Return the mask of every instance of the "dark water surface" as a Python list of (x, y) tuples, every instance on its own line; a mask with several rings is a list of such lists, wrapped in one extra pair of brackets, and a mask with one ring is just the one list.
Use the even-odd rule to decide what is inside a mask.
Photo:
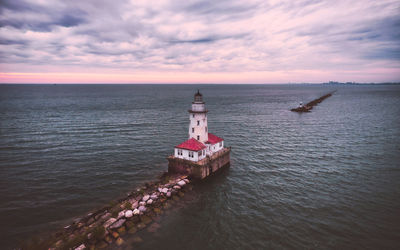
[(186, 198), (182, 207), (161, 219), (158, 231), (153, 234), (143, 235), (144, 243), (128, 243), (130, 247), (151, 249), (400, 249), (400, 86), (339, 86), (336, 93), (314, 108), (311, 113), (301, 114), (288, 111), (300, 101), (308, 102), (332, 90), (332, 86), (312, 85), (47, 85), (0, 85), (0, 244), (2, 249), (10, 249), (18, 245), (20, 240), (66, 225), (73, 219), (107, 203), (167, 170), (167, 156), (172, 153), (174, 146), (186, 139), (189, 120), (187, 111), (197, 88), (203, 93), (209, 113), (209, 130), (224, 138), (227, 146), (232, 146), (231, 168), (196, 187)]

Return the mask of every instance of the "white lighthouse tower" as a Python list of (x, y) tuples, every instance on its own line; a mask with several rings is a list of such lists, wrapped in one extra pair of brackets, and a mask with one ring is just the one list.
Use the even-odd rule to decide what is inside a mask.
[(208, 141), (208, 135), (207, 114), (208, 110), (205, 109), (205, 103), (203, 102), (202, 95), (199, 91), (194, 95), (194, 100), (192, 103), (192, 107), (189, 111), (190, 115), (189, 134), (189, 139), (193, 138), (202, 143), (204, 143)]
[(174, 155), (168, 156), (168, 172), (173, 173), (186, 174), (195, 178), (203, 179), (222, 168), (230, 165), (230, 152), (231, 148), (225, 148), (223, 139), (213, 134), (208, 132), (207, 113), (208, 111), (205, 107), (202, 94), (198, 90), (194, 97), (190, 111), (189, 109), (190, 118), (188, 138), (189, 139), (174, 147)]

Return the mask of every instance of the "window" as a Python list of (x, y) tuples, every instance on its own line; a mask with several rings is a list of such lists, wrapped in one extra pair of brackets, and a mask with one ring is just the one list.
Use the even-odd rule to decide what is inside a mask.
[(192, 151), (189, 151), (189, 155), (188, 153), (189, 157), (193, 158), (194, 156), (192, 155), (194, 155)]
[(222, 145), (222, 142), (219, 142), (219, 147), (223, 146)]
[(192, 133), (194, 133), (194, 126), (192, 129)]
[(200, 121), (198, 119), (197, 123), (198, 127), (200, 125)]
[(202, 151), (198, 151), (198, 155), (201, 156), (202, 155)]
[(182, 152), (182, 150), (180, 149), (178, 149), (178, 155), (183, 155)]
[(200, 136), (198, 134), (197, 139), (198, 140), (200, 140)]

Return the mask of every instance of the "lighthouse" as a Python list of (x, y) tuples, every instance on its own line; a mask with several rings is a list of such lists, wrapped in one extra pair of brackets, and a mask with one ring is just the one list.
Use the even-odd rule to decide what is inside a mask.
[(177, 173), (186, 174), (196, 178), (202, 179), (210, 175), (223, 167), (230, 165), (230, 152), (231, 148), (224, 147), (224, 140), (208, 131), (208, 120), (207, 115), (208, 111), (203, 100), (203, 96), (199, 90), (195, 93), (191, 108), (188, 110), (189, 116), (188, 140), (185, 141), (174, 147), (174, 155), (169, 156), (168, 159), (169, 163), (168, 168), (168, 173)]
[(194, 100), (192, 103), (192, 107), (189, 111), (190, 116), (189, 135), (189, 139), (194, 138), (198, 141), (204, 143), (209, 140), (208, 139), (208, 133), (207, 112), (208, 112), (205, 108), (205, 104), (202, 98), (202, 94), (198, 90), (196, 94), (194, 96)]

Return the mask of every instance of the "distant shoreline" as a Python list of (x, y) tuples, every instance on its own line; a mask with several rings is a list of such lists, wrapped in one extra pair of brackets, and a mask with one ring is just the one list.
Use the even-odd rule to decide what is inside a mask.
[(329, 81), (331, 82), (319, 83), (308, 83), (304, 82), (300, 83), (0, 83), (0, 87), (2, 85), (55, 85), (53, 86), (60, 85), (317, 85), (342, 86), (365, 85), (400, 85), (400, 82), (391, 82), (373, 83), (375, 82), (369, 83), (347, 82), (337, 82)]
[(341, 85), (400, 85), (400, 82), (391, 82), (375, 83), (362, 83), (352, 82), (348, 82), (342, 83), (344, 82), (339, 82), (329, 81), (331, 82), (323, 83), (321, 84), (326, 85), (336, 85), (334, 86)]

